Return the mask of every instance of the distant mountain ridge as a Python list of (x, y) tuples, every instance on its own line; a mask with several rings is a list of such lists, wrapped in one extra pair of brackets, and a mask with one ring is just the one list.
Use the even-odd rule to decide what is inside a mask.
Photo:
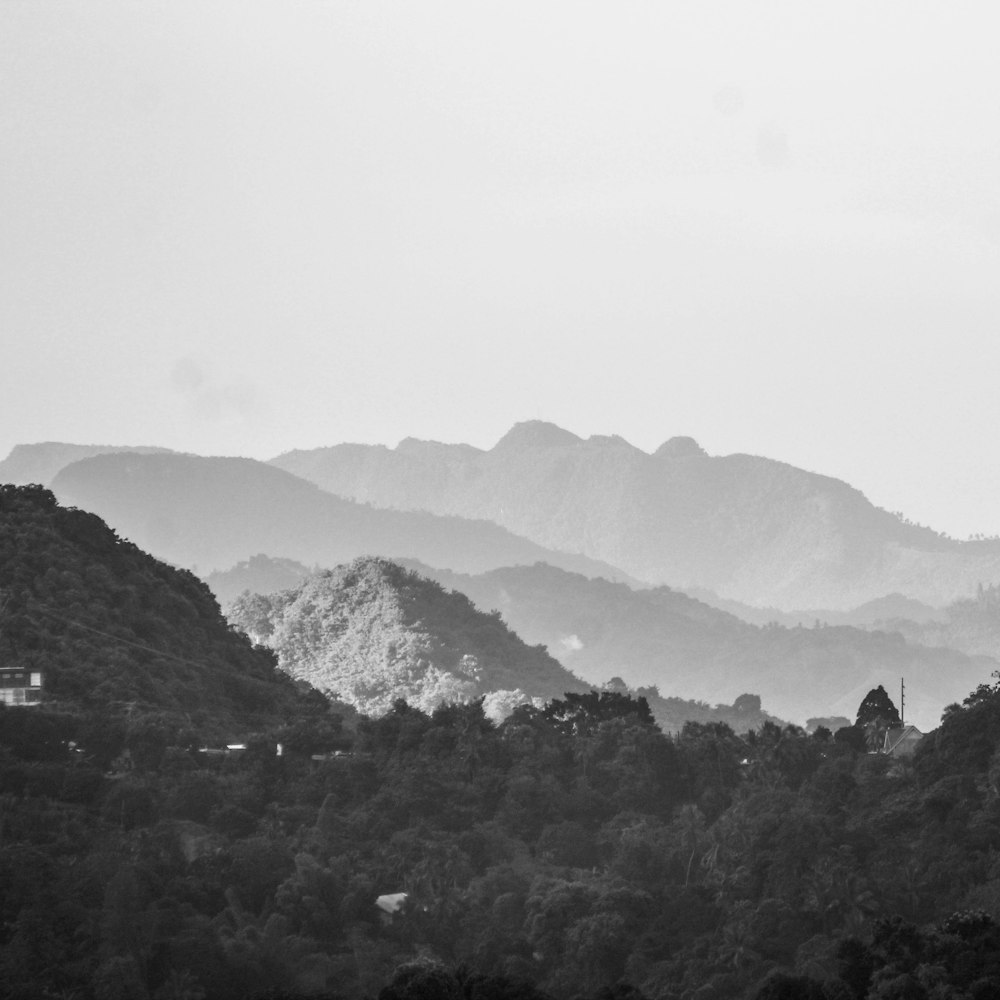
[(76, 461), (102, 454), (128, 452), (143, 454), (175, 454), (171, 449), (149, 446), (82, 445), (62, 442), (45, 442), (34, 444), (20, 444), (15, 446), (7, 457), (0, 462), (0, 483), (10, 483), (16, 485), (38, 484), (48, 486), (61, 469)]
[[(880, 684), (894, 690), (903, 676), (907, 685), (907, 718), (927, 730), (936, 726), (946, 705), (962, 699), (969, 688), (988, 681), (999, 661), (953, 649), (927, 648), (888, 630), (849, 627), (757, 626), (668, 587), (631, 590), (627, 586), (563, 571), (544, 564), (502, 568), (472, 575), (439, 570), (417, 561), (401, 560), (401, 566), (471, 599), (479, 611), (498, 611), (506, 624), (529, 645), (541, 645), (585, 683), (600, 689), (616, 682), (647, 698), (659, 723), (667, 730), (678, 731), (685, 721), (724, 721), (739, 731), (758, 727), (770, 717), (804, 724), (811, 717), (853, 715), (863, 696)], [(307, 567), (259, 556), (229, 572), (210, 574), (208, 581), (225, 605), (232, 603), (253, 564), (253, 577), (260, 585), (282, 587), (292, 575), (298, 588), (311, 575)], [(745, 713), (750, 691), (774, 716)]]
[(946, 620), (946, 611), (897, 593), (867, 601), (860, 605), (844, 610), (825, 608), (806, 608), (787, 611), (772, 607), (759, 607), (721, 598), (712, 592), (699, 588), (689, 588), (684, 591), (692, 597), (755, 625), (779, 624), (789, 627), (819, 623), (827, 625), (847, 625), (859, 628), (872, 629), (896, 620), (904, 619), (916, 623), (928, 623)]
[(382, 510), (331, 495), (308, 482), (268, 464), (249, 459), (168, 454), (115, 453), (99, 455), (66, 465), (55, 477), (51, 487), (63, 502), (97, 513), (121, 534), (162, 559), (206, 573), (229, 567), (260, 552), (313, 565), (337, 565), (363, 555), (413, 558), (462, 571), (476, 572), (502, 565), (548, 561), (575, 571), (621, 579), (624, 575), (614, 567), (586, 557), (549, 550), (490, 522), (428, 513)]
[(894, 592), (937, 606), (967, 595), (979, 581), (1000, 580), (1000, 541), (955, 541), (875, 507), (858, 490), (841, 481), (752, 455), (708, 456), (692, 438), (672, 438), (650, 455), (616, 436), (579, 437), (550, 423), (534, 421), (518, 424), (490, 450), (407, 439), (394, 448), (351, 444), (284, 453), (270, 462), (337, 495), (383, 507), (487, 519), (542, 545), (603, 559), (646, 583), (703, 588), (746, 604), (846, 609)]
[(903, 676), (907, 680), (907, 717), (926, 730), (935, 727), (945, 706), (963, 698), (966, 690), (988, 681), (999, 662), (951, 649), (927, 648), (891, 632), (843, 626), (813, 627), (755, 626), (666, 586), (635, 591), (607, 580), (594, 580), (543, 565), (503, 568), (476, 575), (454, 574), (412, 564), (414, 569), (468, 595), (481, 608), (496, 609), (526, 642), (545, 644), (557, 658), (584, 680), (599, 685), (615, 674), (634, 690), (654, 685), (661, 695), (726, 705), (747, 691), (758, 694), (769, 712), (802, 725), (809, 717), (841, 715), (852, 717), (864, 694), (881, 683), (894, 690)]

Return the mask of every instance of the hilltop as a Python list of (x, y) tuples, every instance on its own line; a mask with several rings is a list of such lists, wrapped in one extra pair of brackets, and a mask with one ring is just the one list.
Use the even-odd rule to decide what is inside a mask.
[(261, 552), (226, 570), (216, 570), (204, 576), (205, 581), (224, 608), (231, 604), (245, 591), (256, 594), (270, 594), (294, 588), (310, 576), (321, 571), (320, 567), (310, 568), (292, 559), (272, 558)]
[(381, 558), (364, 558), (308, 578), (293, 589), (270, 595), (242, 595), (229, 610), (231, 623), (276, 652), (282, 670), (346, 701), (365, 714), (382, 715), (400, 698), (427, 712), (445, 702), (465, 702), (498, 691), (514, 704), (532, 699), (546, 700), (589, 688), (540, 647), (529, 647), (506, 627), (498, 615), (478, 611), (464, 594), (447, 591), (435, 582)]
[(384, 507), (488, 519), (539, 544), (604, 560), (645, 583), (711, 590), (726, 599), (787, 609), (807, 607), (847, 609), (894, 592), (937, 606), (970, 593), (978, 581), (1000, 580), (1000, 541), (958, 542), (872, 505), (859, 490), (844, 482), (766, 458), (742, 454), (710, 456), (691, 438), (673, 437), (650, 455), (616, 436), (595, 436), (585, 440), (549, 423), (534, 421), (518, 424), (490, 450), (407, 439), (394, 448), (350, 444), (284, 453), (270, 462), (335, 494)]

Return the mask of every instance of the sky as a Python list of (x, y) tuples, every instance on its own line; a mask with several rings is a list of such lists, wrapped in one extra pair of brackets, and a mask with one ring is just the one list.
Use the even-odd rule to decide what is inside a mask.
[(984, 2), (615, 2), (200, 2), (88, 3), (0, 2), (0, 458), (19, 442), (155, 444), (193, 452), (271, 457), (283, 451), (353, 441), (393, 445), (408, 436), (491, 447), (517, 420), (547, 419), (582, 436), (616, 433), (648, 452), (673, 435), (693, 435), (710, 454), (756, 453), (849, 481), (880, 506), (956, 536), (1000, 533), (1000, 390), (1000, 77), (992, 5)]

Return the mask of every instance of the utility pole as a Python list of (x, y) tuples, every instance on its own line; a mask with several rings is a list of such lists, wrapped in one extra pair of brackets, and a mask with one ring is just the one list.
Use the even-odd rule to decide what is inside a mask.
[(903, 678), (901, 678), (901, 690), (900, 699), (901, 697), (900, 711), (901, 725), (905, 725), (905, 683)]
[(7, 606), (10, 601), (10, 594), (1, 589), (0, 590), (0, 639), (3, 635), (3, 628), (2, 621), (6, 611)]

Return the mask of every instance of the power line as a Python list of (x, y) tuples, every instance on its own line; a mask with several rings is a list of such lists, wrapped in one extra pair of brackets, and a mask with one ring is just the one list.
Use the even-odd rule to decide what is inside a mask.
[(151, 653), (157, 656), (195, 667), (208, 667), (209, 663), (194, 661), (118, 636), (114, 635), (65, 617), (42, 605), (32, 604), (31, 610), (39, 610), (62, 622), (126, 645)]

